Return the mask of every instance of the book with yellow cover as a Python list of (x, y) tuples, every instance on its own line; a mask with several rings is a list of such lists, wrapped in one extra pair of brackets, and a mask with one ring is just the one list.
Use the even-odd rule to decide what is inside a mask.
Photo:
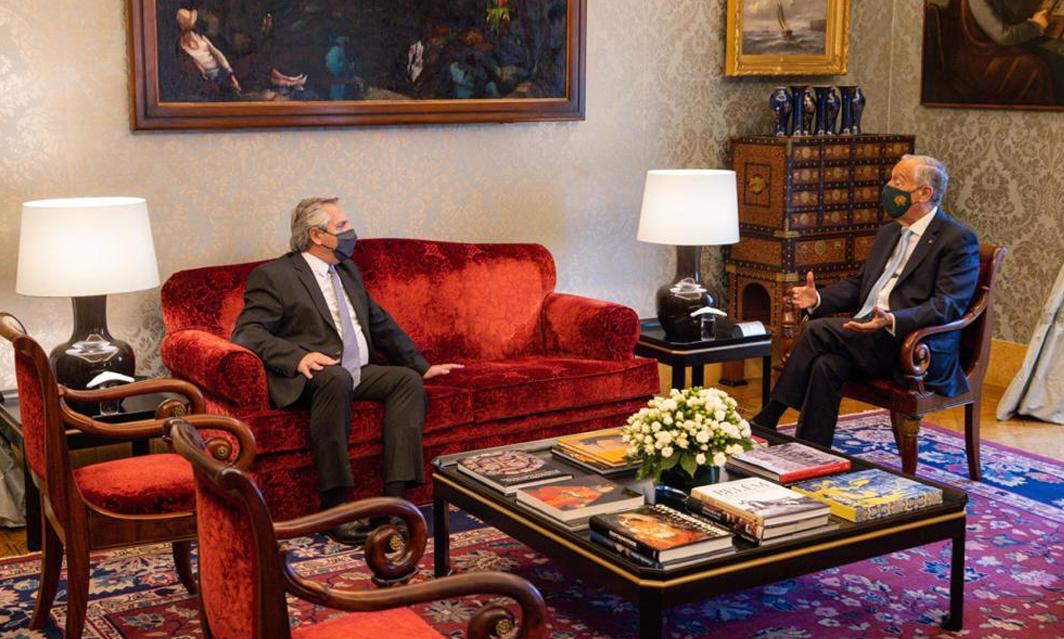
[(860, 522), (882, 518), (915, 510), (942, 503), (942, 491), (935, 487), (877, 469), (867, 470), (804, 481), (790, 486), (792, 490), (829, 505), (832, 514), (849, 521)]
[(621, 428), (611, 428), (559, 438), (557, 442), (558, 447), (565, 451), (573, 453), (583, 458), (587, 458), (609, 466), (618, 466), (627, 465), (626, 455), (628, 446), (621, 440)]

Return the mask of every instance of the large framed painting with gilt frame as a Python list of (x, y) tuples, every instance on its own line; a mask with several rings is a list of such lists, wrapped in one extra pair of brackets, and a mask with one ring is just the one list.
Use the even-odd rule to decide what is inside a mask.
[(727, 0), (725, 70), (726, 76), (835, 75), (844, 75), (847, 71), (848, 42), (850, 25), (850, 0)]
[(128, 0), (131, 124), (133, 130), (229, 128), (583, 120), (585, 106), (586, 0), (240, 0)]

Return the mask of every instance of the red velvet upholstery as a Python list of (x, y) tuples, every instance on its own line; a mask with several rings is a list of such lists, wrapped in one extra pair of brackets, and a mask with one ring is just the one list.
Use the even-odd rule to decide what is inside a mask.
[[(620, 305), (555, 292), (554, 261), (545, 247), (529, 244), (471, 244), (391, 239), (360, 239), (355, 257), (371, 294), (409, 334), (429, 362), (459, 361), (467, 367), (427, 384), (428, 406), (424, 440), (426, 462), (439, 454), (548, 437), (619, 424), (659, 387), (656, 362), (631, 356), (639, 331), (636, 313)], [(166, 333), (161, 350), (163, 360), (173, 373), (202, 387), (210, 411), (239, 417), (253, 429), (259, 453), (252, 472), (276, 519), (290, 518), (315, 510), (318, 504), (305, 410), (277, 410), (270, 407), (262, 365), (245, 350), (227, 342), (242, 303), (243, 285), (254, 263), (189, 270), (174, 274), (161, 288)], [(361, 401), (355, 405), (349, 447), (356, 484), (354, 498), (380, 493), (381, 405)], [(432, 494), (428, 486), (410, 496), (420, 500)]]
[(442, 635), (433, 630), (422, 617), (409, 608), (398, 608), (378, 612), (366, 613), (347, 613), (336, 616), (319, 623), (301, 626), (292, 631), (292, 639), (352, 639), (357, 638), (378, 639), (442, 639)]
[(572, 295), (553, 293), (547, 297), (544, 303), (544, 320), (545, 344), (547, 352), (601, 360), (631, 360), (633, 347), (640, 333), (638, 318), (627, 308), (606, 302)]
[(657, 384), (657, 368), (645, 366), (644, 360), (607, 361), (538, 355), (491, 362), (472, 362), (435, 382), (467, 390), (473, 394), (473, 417), (479, 422), (550, 412), (568, 408), (599, 405), (632, 398), (631, 388), (647, 388), (652, 383)]
[[(209, 621), (213, 637), (220, 639), (255, 639), (259, 634), (256, 628), (259, 591), (258, 584), (259, 571), (251, 521), (244, 509), (224, 495), (206, 478), (197, 475), (195, 482), (195, 496), (198, 542), (198, 563), (203, 611)], [(278, 605), (285, 606), (286, 602), (282, 598)]]
[(198, 329), (186, 329), (170, 334), (161, 346), (162, 357), (174, 368), (186, 372), (188, 380), (202, 388), (211, 389), (213, 393), (245, 410), (261, 410), (269, 408), (269, 399), (264, 368), (260, 359), (251, 351), (232, 342), (228, 338)]
[(134, 457), (99, 463), (75, 469), (73, 473), (75, 481), (85, 500), (98, 508), (121, 514), (132, 515), (167, 513), (190, 511), (194, 510), (194, 495), (191, 466), (183, 459), (175, 454), (158, 454), (147, 457)]
[(27, 465), (31, 471), (39, 477), (45, 477), (46, 442), (45, 437), (45, 412), (41, 387), (41, 380), (32, 361), (24, 355), (16, 351), (15, 356), (16, 379), (19, 390), (19, 404)]

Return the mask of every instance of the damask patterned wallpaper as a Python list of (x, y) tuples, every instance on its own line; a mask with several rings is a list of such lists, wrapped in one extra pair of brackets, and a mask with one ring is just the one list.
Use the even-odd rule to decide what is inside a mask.
[[(722, 78), (724, 0), (589, 0), (588, 95), (587, 120), (575, 123), (239, 132), (134, 134), (129, 131), (124, 0), (5, 0), (0, 6), (0, 139), (4, 140), (0, 166), (0, 308), (18, 315), (48, 350), (70, 334), (71, 317), (69, 300), (21, 297), (14, 293), (20, 203), (29, 199), (81, 195), (141, 195), (149, 202), (161, 278), (183, 268), (267, 258), (286, 250), (288, 210), (304, 195), (341, 195), (362, 236), (400, 236), (465, 241), (529, 241), (544, 243), (557, 259), (560, 290), (618, 301), (652, 315), (654, 291), (674, 270), (673, 248), (639, 244), (635, 239), (644, 173), (650, 168), (725, 167), (728, 137), (769, 131), (767, 96), (775, 81)], [(849, 80), (861, 83), (869, 97), (866, 130), (887, 131), (889, 114), (898, 113), (899, 130), (914, 125), (889, 105), (891, 3), (855, 0)], [(1003, 206), (1018, 223), (1024, 211), (1061, 201), (1058, 184), (1052, 198), (1034, 173), (1021, 188), (1007, 170), (1009, 153), (1038, 155), (1027, 169), (1059, 159), (1045, 133), (1017, 133), (1016, 144), (1003, 143), (987, 163), (996, 176), (976, 187), (958, 171), (963, 201), (991, 198), (971, 219), (991, 224)], [(108, 298), (112, 333), (135, 344), (140, 372), (161, 372), (156, 350), (162, 329), (157, 290)], [(940, 124), (918, 132), (943, 144), (961, 144), (943, 116)], [(14, 387), (9, 348), (0, 349), (0, 388)], [(1017, 283), (1005, 301), (1034, 299), (1036, 286)], [(1048, 268), (1044, 251), (1028, 259), (1034, 282)], [(719, 251), (707, 251), (706, 268), (714, 277), (721, 274)], [(1007, 120), (998, 120), (993, 137), (1012, 133)], [(1032, 241), (1041, 233), (1033, 226), (1019, 231)], [(1016, 259), (1008, 272), (1019, 280), (1021, 260)], [(906, 96), (902, 77), (892, 83)]]
[(892, 56), (888, 126), (895, 130), (917, 134), (918, 151), (936, 156), (946, 163), (952, 176), (944, 208), (976, 231), (982, 241), (1007, 246), (1010, 251), (1003, 263), (999, 296), (995, 302), (995, 331), (998, 338), (1026, 343), (1030, 338), (1064, 258), (1064, 181), (1060, 177), (1064, 161), (1064, 112), (1054, 112), (930, 108), (920, 107), (921, 47), (923, 23), (923, 2), (895, 0)]

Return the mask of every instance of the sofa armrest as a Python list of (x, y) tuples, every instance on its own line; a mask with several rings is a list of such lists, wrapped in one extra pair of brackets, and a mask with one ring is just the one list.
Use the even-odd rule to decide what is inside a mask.
[(548, 353), (575, 355), (591, 359), (608, 360), (622, 360), (631, 358), (640, 332), (638, 316), (634, 310), (619, 304), (567, 294), (552, 293), (544, 300), (543, 311), (545, 346)]
[(208, 393), (232, 402), (242, 409), (253, 410), (269, 409), (269, 397), (265, 369), (260, 359), (252, 351), (206, 331), (187, 329), (168, 334), (164, 339), (160, 349), (163, 362), (175, 375), (192, 382)]

